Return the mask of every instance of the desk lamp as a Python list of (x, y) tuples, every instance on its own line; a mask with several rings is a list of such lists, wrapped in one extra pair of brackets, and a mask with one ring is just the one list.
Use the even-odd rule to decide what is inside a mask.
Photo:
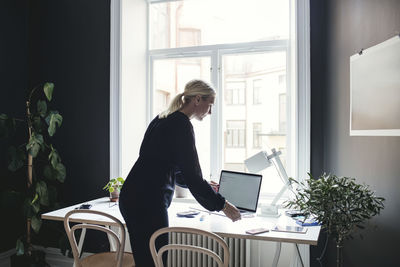
[(282, 196), (286, 189), (290, 188), (290, 183), (285, 169), (280, 159), (279, 155), (281, 155), (281, 151), (276, 151), (275, 149), (271, 149), (272, 152), (269, 156), (266, 151), (262, 151), (249, 158), (244, 161), (247, 168), (249, 172), (256, 173), (261, 171), (267, 168), (273, 164), (272, 160), (274, 160), (276, 164), (275, 165), (279, 174), (283, 180), (284, 184), (281, 189), (274, 198), (271, 204), (261, 207), (261, 214), (264, 216), (277, 217), (279, 216), (277, 202)]

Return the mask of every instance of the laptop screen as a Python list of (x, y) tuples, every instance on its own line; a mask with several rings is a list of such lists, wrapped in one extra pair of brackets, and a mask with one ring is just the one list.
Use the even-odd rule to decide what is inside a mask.
[(243, 210), (248, 211), (256, 212), (260, 190), (261, 185), (262, 175), (256, 174), (238, 172), (222, 170), (221, 173), (218, 192), (239, 209)]

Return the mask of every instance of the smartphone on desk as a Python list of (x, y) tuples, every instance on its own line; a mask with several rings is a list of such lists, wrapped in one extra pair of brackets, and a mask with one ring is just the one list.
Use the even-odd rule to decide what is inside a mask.
[(267, 232), (270, 230), (267, 228), (254, 228), (256, 229), (251, 229), (244, 231), (248, 234), (253, 235)]

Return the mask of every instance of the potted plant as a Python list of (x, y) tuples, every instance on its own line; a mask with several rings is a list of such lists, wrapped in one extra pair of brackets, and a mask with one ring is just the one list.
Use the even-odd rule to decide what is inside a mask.
[(16, 256), (11, 259), (15, 266), (24, 266), (32, 264), (37, 264), (41, 265), (44, 260), (43, 252), (33, 250), (32, 238), (38, 234), (42, 226), (41, 213), (49, 211), (60, 207), (57, 195), (59, 185), (64, 182), (66, 175), (66, 168), (61, 162), (61, 158), (55, 147), (51, 142), (57, 128), (61, 126), (63, 118), (57, 110), (50, 110), (48, 106), (53, 96), (54, 84), (47, 82), (35, 87), (28, 92), (27, 98), (22, 105), (25, 109), (25, 118), (14, 118), (0, 112), (0, 135), (8, 149), (8, 167), (4, 171), (9, 178), (6, 190), (0, 192), (7, 196), (2, 198), (6, 207), (12, 205), (20, 209), (24, 220), (23, 235), (16, 240)]
[(103, 188), (104, 190), (108, 190), (110, 194), (110, 201), (113, 202), (119, 201), (118, 200), (120, 191), (124, 183), (124, 179), (121, 177), (117, 177), (119, 178), (114, 178), (109, 181)]
[(352, 233), (358, 228), (363, 229), (366, 221), (379, 213), (384, 207), (384, 198), (375, 196), (374, 192), (370, 190), (368, 186), (357, 184), (354, 178), (344, 177), (338, 177), (338, 176), (325, 173), (315, 180), (311, 174), (309, 174), (310, 178), (303, 182), (299, 182), (290, 177), (290, 182), (297, 185), (297, 187), (294, 199), (290, 200), (286, 202), (286, 207), (293, 207), (302, 211), (307, 216), (313, 216), (322, 226), (326, 230), (328, 235), (334, 238), (337, 252), (336, 257), (337, 267), (343, 266), (342, 248), (345, 240), (352, 237)]

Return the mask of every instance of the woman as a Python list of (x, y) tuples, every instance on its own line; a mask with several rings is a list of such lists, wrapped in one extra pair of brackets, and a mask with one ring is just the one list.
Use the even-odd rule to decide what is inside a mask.
[[(170, 205), (174, 193), (175, 183), (188, 188), (199, 203), (209, 211), (222, 211), (233, 221), (240, 219), (240, 212), (231, 204), (224, 199), (220, 194), (215, 192), (207, 182), (202, 178), (202, 174), (195, 145), (194, 132), (190, 120), (194, 118), (201, 120), (210, 113), (215, 97), (215, 91), (210, 85), (200, 80), (193, 80), (186, 84), (183, 93), (177, 95), (173, 100), (168, 109), (155, 118), (148, 127), (141, 145), (139, 157), (129, 174), (120, 193), (119, 207), (127, 225), (134, 257), (137, 267), (145, 267), (154, 266), (149, 247), (149, 239), (156, 230), (168, 226), (168, 214), (167, 210)], [(159, 237), (156, 246), (158, 248), (168, 243), (168, 236)]]

